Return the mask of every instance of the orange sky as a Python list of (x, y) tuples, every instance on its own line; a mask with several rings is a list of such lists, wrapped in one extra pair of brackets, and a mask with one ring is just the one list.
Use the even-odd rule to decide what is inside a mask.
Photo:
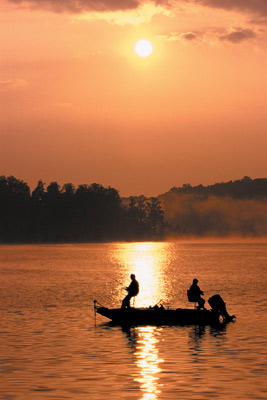
[[(139, 0), (0, 0), (0, 175), (12, 175), (27, 182), (33, 189), (40, 178), (47, 184), (55, 180), (61, 185), (70, 181), (75, 185), (94, 182), (117, 188), (121, 195), (158, 195), (184, 183), (207, 184), (241, 178), (245, 175), (255, 178), (267, 176), (267, 44), (267, 0), (214, 0), (160, 1), (150, 2)], [(134, 51), (134, 45), (141, 37), (150, 40), (153, 45), (153, 54), (147, 58), (139, 58)]]

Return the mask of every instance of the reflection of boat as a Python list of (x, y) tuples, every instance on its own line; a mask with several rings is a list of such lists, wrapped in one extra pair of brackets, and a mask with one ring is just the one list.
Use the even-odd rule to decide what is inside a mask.
[(109, 319), (116, 324), (125, 325), (213, 325), (230, 322), (235, 317), (231, 317), (227, 319), (220, 313), (222, 312), (212, 309), (211, 310), (185, 309), (180, 308), (174, 309), (166, 309), (162, 306), (157, 306), (146, 308), (130, 308), (126, 309), (116, 308), (111, 309), (102, 306), (96, 301), (94, 301), (94, 306), (95, 312)]

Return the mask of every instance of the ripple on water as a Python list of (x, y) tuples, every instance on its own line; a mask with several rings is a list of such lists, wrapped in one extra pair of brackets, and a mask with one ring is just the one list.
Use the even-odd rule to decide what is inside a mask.
[[(34, 399), (116, 400), (120, 399), (143, 400), (209, 400), (213, 398), (221, 400), (253, 400), (266, 399), (266, 292), (265, 288), (267, 248), (262, 246), (214, 245), (186, 245), (157, 243), (137, 244), (64, 246), (12, 246), (12, 253), (17, 252), (16, 260), (11, 256), (10, 249), (6, 247), (0, 254), (0, 262), (4, 255), (4, 271), (0, 270), (1, 285), (0, 298), (1, 319), (0, 336), (0, 373), (1, 379), (0, 398), (16, 400)], [(220, 330), (210, 327), (144, 327), (125, 329), (104, 324), (102, 319), (97, 319), (96, 326), (92, 309), (92, 300), (97, 297), (102, 302), (103, 291), (109, 297), (104, 304), (118, 306), (124, 293), (119, 284), (106, 276), (110, 275), (126, 286), (131, 272), (137, 273), (141, 290), (136, 302), (152, 301), (154, 305), (160, 297), (172, 304), (188, 306), (185, 294), (192, 277), (198, 276), (207, 297), (219, 290), (231, 311), (237, 314), (237, 321)], [(246, 296), (242, 295), (245, 287)]]

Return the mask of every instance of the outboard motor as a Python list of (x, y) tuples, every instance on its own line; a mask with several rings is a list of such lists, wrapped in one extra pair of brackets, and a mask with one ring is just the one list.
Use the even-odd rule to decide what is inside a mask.
[(234, 315), (230, 316), (227, 311), (226, 308), (226, 304), (218, 293), (208, 299), (208, 302), (213, 310), (220, 313), (225, 319), (226, 322), (228, 322), (232, 321), (235, 317)]

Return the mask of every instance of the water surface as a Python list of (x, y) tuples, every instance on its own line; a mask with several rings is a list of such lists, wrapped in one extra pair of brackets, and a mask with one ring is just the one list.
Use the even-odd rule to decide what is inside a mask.
[[(267, 244), (242, 243), (133, 243), (128, 244), (10, 246), (0, 246), (0, 307), (1, 311), (0, 332), (0, 399), (75, 399), (79, 400), (126, 399), (152, 400), (171, 399), (267, 399), (266, 370), (266, 280)], [(144, 326), (127, 329), (111, 326), (99, 315), (95, 321), (93, 310), (93, 300), (97, 299), (103, 305), (118, 307), (126, 293), (123, 289), (129, 282), (129, 273), (135, 273), (140, 283), (140, 293), (136, 300), (136, 306), (148, 306), (163, 300), (165, 305), (177, 307), (193, 307), (187, 302), (186, 291), (194, 277), (198, 278), (206, 299), (218, 292), (227, 303), (228, 311), (237, 315), (237, 320), (220, 330), (210, 327), (193, 326), (159, 327)]]

